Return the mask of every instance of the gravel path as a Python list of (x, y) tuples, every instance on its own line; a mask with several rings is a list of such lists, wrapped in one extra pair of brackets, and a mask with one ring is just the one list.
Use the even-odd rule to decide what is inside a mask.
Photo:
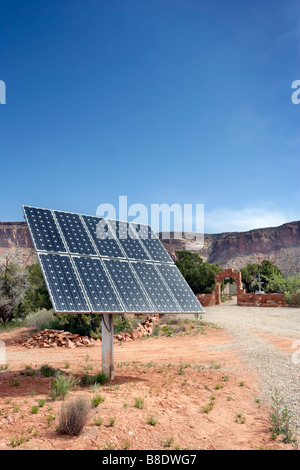
[[(272, 398), (277, 388), (279, 396), (283, 398), (289, 410), (292, 414), (292, 425), (300, 431), (300, 308), (278, 308), (240, 307), (232, 300), (220, 306), (205, 307), (206, 312), (202, 317), (204, 321), (213, 322), (229, 332), (232, 338), (231, 348), (235, 348), (243, 358), (248, 367), (258, 375), (263, 395), (261, 399), (268, 404), (272, 404)], [(269, 340), (262, 338), (259, 334), (269, 334), (279, 339), (283, 338), (290, 339), (290, 353), (280, 351)]]

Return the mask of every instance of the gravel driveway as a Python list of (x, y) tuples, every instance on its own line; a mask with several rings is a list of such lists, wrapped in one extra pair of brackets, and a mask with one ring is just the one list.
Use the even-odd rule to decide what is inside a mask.
[[(206, 307), (202, 319), (206, 321), (215, 323), (231, 334), (232, 342), (228, 347), (236, 349), (243, 358), (250, 369), (258, 375), (263, 393), (262, 400), (267, 403), (271, 404), (274, 393), (277, 387), (279, 396), (283, 398), (289, 410), (292, 414), (292, 425), (300, 429), (300, 401), (299, 397), (300, 391), (300, 308), (278, 308), (240, 307), (236, 305), (236, 301), (225, 302), (220, 306)], [(280, 339), (288, 339), (289, 352), (282, 352), (272, 344), (270, 337), (266, 339), (262, 338), (261, 334), (267, 334)]]

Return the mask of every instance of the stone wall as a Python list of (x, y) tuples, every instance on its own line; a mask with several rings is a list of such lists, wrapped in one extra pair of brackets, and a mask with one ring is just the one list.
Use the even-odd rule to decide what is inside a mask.
[(224, 269), (222, 272), (216, 273), (216, 283), (215, 291), (211, 294), (198, 294), (197, 298), (204, 308), (206, 306), (221, 305), (221, 281), (227, 277), (233, 278), (237, 286), (237, 304), (240, 306), (249, 306), (272, 307), (293, 307), (300, 308), (300, 306), (286, 303), (285, 294), (278, 294), (274, 293), (268, 294), (264, 294), (246, 293), (242, 287), (241, 272), (237, 272), (230, 269)]
[(199, 301), (203, 307), (216, 305), (216, 296), (214, 291), (213, 293), (209, 294), (198, 294), (196, 295)]
[(268, 294), (262, 294), (244, 293), (238, 295), (237, 300), (237, 304), (241, 306), (249, 306), (272, 307), (289, 307), (287, 306), (296, 307), (300, 307), (299, 305), (287, 304), (286, 302), (285, 295), (283, 294), (272, 293)]

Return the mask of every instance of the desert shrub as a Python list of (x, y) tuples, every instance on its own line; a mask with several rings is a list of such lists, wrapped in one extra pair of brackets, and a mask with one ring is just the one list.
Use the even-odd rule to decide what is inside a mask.
[(52, 304), (49, 295), (44, 279), (42, 271), (38, 263), (26, 266), (25, 271), (27, 275), (28, 283), (27, 289), (26, 289), (23, 301), (19, 307), (19, 311), (26, 314), (29, 312), (35, 312), (44, 309), (49, 310), (52, 308)]
[(58, 371), (59, 370), (55, 369), (47, 364), (41, 366), (40, 371), (44, 377), (54, 377)]
[(103, 403), (105, 400), (105, 398), (100, 395), (96, 395), (98, 396), (93, 397), (91, 401), (92, 407), (95, 408), (99, 406), (99, 404)]
[(81, 379), (82, 384), (91, 386), (94, 385), (99, 384), (97, 385), (102, 385), (107, 382), (108, 379), (105, 373), (101, 372), (96, 375), (90, 375), (86, 373), (84, 373)]
[(102, 323), (102, 315), (97, 315), (93, 314), (85, 315), (57, 314), (56, 316), (57, 322), (56, 329), (69, 331), (74, 334), (78, 334), (82, 336), (91, 336), (96, 339), (101, 337)]
[(57, 321), (55, 317), (53, 309), (51, 310), (41, 309), (43, 310), (39, 310), (36, 312), (32, 312), (26, 316), (24, 323), (27, 327), (40, 331), (44, 330), (45, 329), (56, 329), (57, 323)]
[(136, 408), (140, 409), (144, 409), (145, 407), (144, 399), (139, 397), (138, 397), (134, 399), (135, 405)]
[(0, 266), (0, 321), (5, 325), (17, 315), (17, 311), (20, 304), (24, 298), (25, 293), (28, 283), (27, 275), (25, 271), (9, 261), (8, 257), (4, 264)]
[(69, 392), (69, 391), (74, 390), (79, 383), (80, 381), (72, 376), (72, 374), (69, 374), (69, 376), (64, 376), (60, 371), (56, 373), (56, 376), (52, 383), (51, 392), (51, 397), (53, 400), (59, 397), (64, 398), (66, 397)]
[(272, 398), (272, 413), (270, 416), (270, 418), (272, 425), (271, 429), (272, 433), (272, 437), (275, 439), (277, 436), (282, 435), (282, 441), (285, 443), (290, 443), (295, 442), (295, 440), (291, 426), (292, 413), (288, 409), (286, 404), (283, 398), (279, 396), (278, 390), (275, 388), (275, 392)]
[(70, 401), (62, 403), (59, 415), (59, 422), (58, 429), (59, 433), (74, 436), (78, 436), (81, 432), (87, 422), (89, 418), (91, 407), (89, 400), (83, 397), (78, 397)]
[(114, 333), (117, 334), (124, 332), (128, 332), (129, 333), (132, 329), (133, 327), (131, 322), (128, 318), (121, 315), (115, 315), (114, 320)]

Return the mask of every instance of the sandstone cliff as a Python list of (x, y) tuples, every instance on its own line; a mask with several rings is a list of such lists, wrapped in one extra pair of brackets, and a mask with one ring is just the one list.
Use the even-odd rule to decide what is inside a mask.
[[(176, 259), (176, 251), (186, 249), (195, 251), (206, 261), (211, 263), (218, 262), (222, 267), (239, 269), (250, 262), (260, 262), (264, 259), (268, 259), (279, 267), (287, 276), (300, 271), (300, 221), (285, 224), (279, 227), (268, 228), (252, 230), (247, 232), (235, 232), (216, 234), (205, 234), (204, 239), (204, 247), (200, 246), (199, 243), (187, 240), (188, 236), (180, 239), (174, 239), (174, 233), (167, 239), (160, 233), (160, 238), (173, 259)], [(35, 252), (27, 226), (25, 222), (17, 222), (15, 223), (0, 223), (0, 263), (4, 261), (7, 256), (14, 262), (23, 266), (38, 261)]]
[(200, 248), (197, 243), (189, 242), (184, 238), (178, 240), (174, 238), (172, 233), (170, 239), (164, 239), (163, 233), (159, 235), (166, 248), (173, 258), (176, 259), (176, 251), (183, 249), (193, 250), (197, 253), (206, 261), (211, 263), (216, 262), (221, 266), (225, 268), (229, 268), (240, 269), (248, 263), (260, 262), (265, 259), (277, 265), (281, 271), (287, 275), (291, 275), (300, 271), (300, 221), (285, 224), (281, 226), (277, 227), (258, 229), (245, 232), (235, 232), (216, 234), (208, 234), (204, 236), (204, 246)]
[(0, 263), (4, 261), (8, 257), (10, 261), (11, 261), (22, 266), (37, 262), (37, 259), (29, 231), (25, 222), (18, 222), (14, 223), (0, 223)]

